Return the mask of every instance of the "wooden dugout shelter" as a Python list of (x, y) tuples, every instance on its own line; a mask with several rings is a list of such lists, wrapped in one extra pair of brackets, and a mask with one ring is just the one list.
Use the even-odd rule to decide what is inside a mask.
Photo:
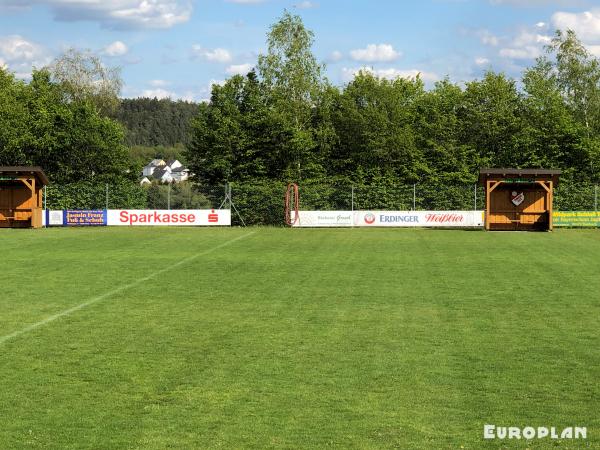
[(43, 187), (48, 184), (48, 179), (40, 167), (18, 166), (0, 166), (0, 228), (41, 228), (42, 226)]
[(485, 187), (486, 195), (485, 230), (496, 230), (551, 231), (553, 227), (552, 221), (553, 203), (553, 190), (559, 183), (560, 170), (544, 169), (509, 169), (494, 168), (480, 170), (479, 183)]

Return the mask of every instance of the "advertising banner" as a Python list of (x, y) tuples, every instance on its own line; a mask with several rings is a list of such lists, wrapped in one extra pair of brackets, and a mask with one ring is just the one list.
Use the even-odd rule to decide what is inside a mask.
[[(353, 211), (299, 211), (299, 220), (292, 226), (297, 227), (417, 227), (484, 227), (484, 211)], [(292, 220), (294, 215), (292, 212)]]
[[(107, 217), (106, 210), (63, 210), (63, 225), (68, 226), (107, 226)], [(52, 215), (52, 210), (50, 214)]]
[(600, 211), (553, 211), (553, 225), (556, 227), (600, 227)]
[[(353, 226), (353, 213), (350, 211), (299, 211), (299, 220), (292, 226), (297, 227), (349, 227)], [(292, 212), (292, 221), (294, 216)]]
[(231, 210), (225, 210), (107, 210), (107, 224), (110, 226), (231, 226)]
[(469, 227), (484, 227), (484, 211), (359, 211), (354, 213), (354, 226), (361, 227)]

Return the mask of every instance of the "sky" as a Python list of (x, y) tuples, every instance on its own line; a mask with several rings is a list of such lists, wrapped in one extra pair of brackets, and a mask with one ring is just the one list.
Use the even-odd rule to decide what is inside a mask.
[(326, 76), (335, 85), (347, 84), (359, 70), (368, 70), (382, 77), (413, 77), (418, 73), (429, 88), (438, 80), (448, 77), (454, 82), (463, 83), (482, 77), (486, 70), (500, 71), (516, 78), (541, 55), (557, 29), (574, 29), (592, 54), (600, 57), (600, 0), (419, 0), (415, 1), (369, 0), (0, 0), (0, 65), (27, 81), (33, 67), (41, 68), (70, 47), (99, 54), (106, 66), (121, 67), (124, 84), (122, 97), (143, 96), (201, 101), (210, 98), (210, 87), (237, 73), (245, 73), (255, 65), (259, 54), (264, 53), (269, 26), (276, 22), (286, 10), (301, 16), (305, 25), (315, 33), (314, 55), (326, 65)]

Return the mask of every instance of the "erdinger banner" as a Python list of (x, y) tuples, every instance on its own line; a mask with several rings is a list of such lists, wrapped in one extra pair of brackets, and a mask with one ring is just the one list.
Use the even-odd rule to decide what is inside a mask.
[[(484, 227), (484, 211), (354, 211), (299, 211), (299, 218), (293, 226), (298, 227), (417, 227)], [(292, 221), (295, 214), (292, 213)]]
[(231, 210), (107, 210), (107, 224), (110, 226), (231, 226)]
[(354, 213), (354, 226), (367, 227), (471, 227), (482, 227), (484, 224), (484, 211), (359, 211)]

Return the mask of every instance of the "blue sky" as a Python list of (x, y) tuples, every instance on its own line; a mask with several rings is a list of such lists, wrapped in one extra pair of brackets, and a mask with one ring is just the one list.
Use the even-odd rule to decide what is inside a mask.
[(42, 67), (69, 47), (91, 50), (101, 55), (106, 65), (121, 67), (124, 81), (123, 97), (151, 96), (180, 98), (198, 101), (209, 98), (212, 83), (221, 83), (232, 74), (245, 72), (256, 63), (257, 55), (264, 51), (267, 30), (287, 9), (301, 16), (306, 24), (315, 34), (314, 54), (327, 64), (327, 76), (335, 84), (347, 83), (360, 68), (385, 77), (421, 75), (429, 86), (446, 76), (457, 82), (465, 82), (480, 77), (489, 68), (517, 77), (540, 54), (556, 28), (575, 30), (591, 52), (600, 57), (600, 0), (422, 0), (418, 1), (360, 0), (0, 0), (0, 64), (26, 80), (32, 67)]

